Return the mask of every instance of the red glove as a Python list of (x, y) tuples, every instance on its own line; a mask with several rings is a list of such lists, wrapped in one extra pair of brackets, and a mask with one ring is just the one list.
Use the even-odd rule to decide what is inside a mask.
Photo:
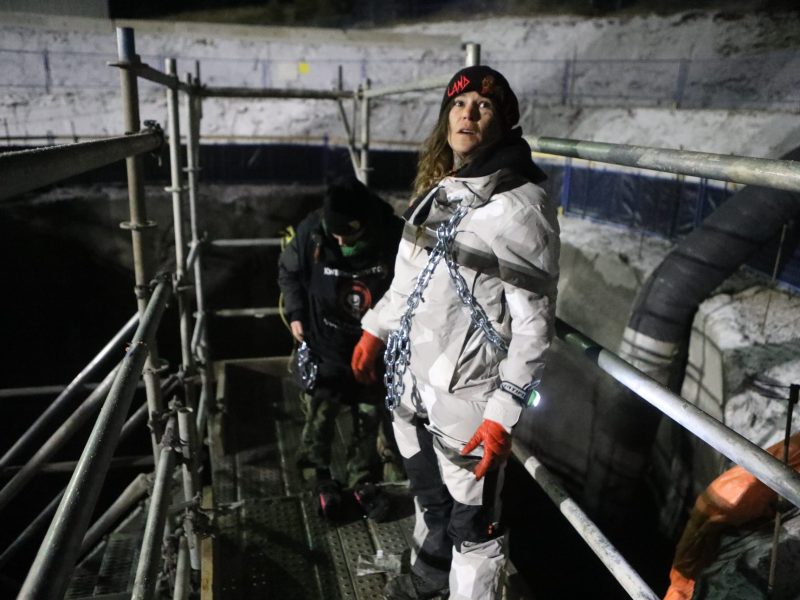
[(512, 443), (511, 435), (501, 424), (491, 420), (485, 419), (478, 428), (472, 438), (461, 451), (461, 456), (466, 455), (482, 444), (484, 448), (484, 453), (483, 457), (474, 470), (476, 480), (480, 480), (490, 469), (496, 468), (503, 464), (511, 453)]
[(378, 355), (382, 352), (385, 345), (382, 340), (366, 331), (363, 331), (362, 335), (354, 349), (351, 361), (351, 367), (356, 381), (362, 384), (373, 384), (377, 382), (376, 365)]

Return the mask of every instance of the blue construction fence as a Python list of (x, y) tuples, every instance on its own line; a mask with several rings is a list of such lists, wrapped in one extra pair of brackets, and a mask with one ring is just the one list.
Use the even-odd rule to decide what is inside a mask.
[[(642, 171), (622, 169), (590, 163), (574, 164), (568, 160), (564, 162), (537, 161), (549, 176), (544, 186), (552, 197), (557, 198), (566, 214), (617, 226), (649, 236), (654, 236), (677, 241), (695, 228), (709, 215), (736, 192), (734, 187), (715, 181)], [(800, 292), (800, 226), (795, 222), (788, 225), (784, 236), (780, 231), (745, 266), (770, 277), (777, 266), (776, 280)]]

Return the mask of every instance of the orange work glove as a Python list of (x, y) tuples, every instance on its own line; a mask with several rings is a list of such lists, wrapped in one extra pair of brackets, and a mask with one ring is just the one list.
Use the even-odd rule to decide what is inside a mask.
[(376, 363), (378, 356), (382, 352), (385, 345), (382, 340), (366, 331), (363, 331), (362, 336), (354, 348), (351, 363), (351, 367), (356, 381), (362, 384), (373, 384), (377, 382)]
[(503, 464), (511, 453), (512, 443), (511, 435), (501, 424), (491, 420), (485, 419), (478, 428), (472, 438), (465, 446), (461, 452), (463, 457), (482, 444), (484, 448), (484, 453), (483, 457), (474, 470), (476, 480), (480, 480), (490, 469), (496, 468)]

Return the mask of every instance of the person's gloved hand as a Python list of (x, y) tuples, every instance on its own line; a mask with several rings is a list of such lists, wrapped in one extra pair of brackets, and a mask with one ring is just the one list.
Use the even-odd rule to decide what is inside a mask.
[(512, 442), (511, 434), (501, 424), (485, 418), (470, 440), (461, 451), (461, 456), (466, 455), (482, 444), (484, 448), (484, 453), (483, 457), (474, 470), (476, 480), (480, 480), (488, 470), (498, 467), (507, 459), (511, 452)]
[(379, 338), (364, 330), (362, 335), (354, 349), (351, 361), (351, 367), (355, 380), (362, 384), (373, 384), (377, 382), (376, 364), (378, 356), (382, 351), (384, 347), (384, 342)]

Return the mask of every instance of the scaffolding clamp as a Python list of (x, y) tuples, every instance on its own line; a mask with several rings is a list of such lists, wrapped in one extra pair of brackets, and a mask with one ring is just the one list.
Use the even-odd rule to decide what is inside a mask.
[(138, 231), (149, 229), (157, 227), (157, 222), (153, 220), (148, 220), (141, 222), (124, 221), (119, 224), (120, 228), (125, 230)]

